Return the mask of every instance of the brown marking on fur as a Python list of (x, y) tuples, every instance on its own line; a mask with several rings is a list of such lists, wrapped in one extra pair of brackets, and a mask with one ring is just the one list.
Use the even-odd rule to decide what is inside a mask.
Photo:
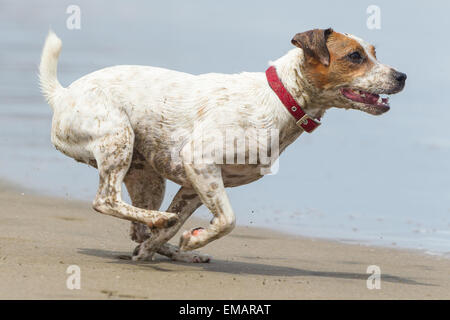
[(227, 174), (226, 177), (229, 178), (238, 178), (245, 177), (245, 175), (233, 174)]
[(184, 170), (183, 166), (181, 165), (177, 165), (175, 168), (174, 173), (178, 176), (180, 176)]
[(160, 219), (156, 220), (154, 224), (152, 224), (154, 225), (149, 227), (152, 227), (163, 228), (169, 225), (167, 225), (167, 220), (162, 218), (158, 218)]
[(372, 56), (376, 59), (376, 50), (374, 46), (372, 45), (370, 45), (369, 49)]
[(204, 114), (204, 108), (206, 107), (202, 106), (198, 108), (197, 113), (197, 118), (201, 118)]
[(210, 178), (209, 177), (209, 170), (208, 170), (204, 168), (200, 170), (201, 175), (206, 179)]
[(97, 168), (97, 161), (94, 159), (89, 159), (88, 164), (93, 167), (96, 168)]
[(145, 157), (139, 152), (136, 150), (134, 150), (133, 155), (133, 160), (145, 161)]
[[(343, 34), (332, 31), (327, 40), (327, 45), (330, 56), (330, 62), (328, 66), (325, 65), (313, 57), (307, 56), (305, 65), (303, 66), (306, 77), (314, 86), (320, 89), (327, 89), (336, 87), (345, 83), (350, 83), (353, 79), (361, 76), (370, 70), (374, 64), (367, 56), (365, 51), (357, 41)], [(351, 62), (347, 57), (347, 55), (355, 51), (359, 52), (363, 58), (363, 62), (359, 64)]]
[(219, 186), (216, 182), (212, 182), (210, 185), (211, 189), (216, 190)]
[(326, 66), (328, 66), (330, 62), (330, 56), (329, 51), (327, 47), (327, 40), (329, 36), (334, 31), (330, 28), (328, 29), (317, 29), (311, 30), (301, 33), (296, 34), (291, 41), (294, 45), (300, 48), (304, 51), (306, 57), (317, 61)]
[(182, 199), (186, 200), (190, 200), (195, 198), (199, 195), (195, 194), (183, 194), (182, 197)]
[(182, 211), (182, 210), (187, 204), (188, 203), (184, 200), (180, 200), (180, 201), (173, 205), (173, 207), (169, 210), (173, 210), (174, 213), (178, 213)]
[(130, 166), (131, 169), (142, 170), (146, 167), (145, 166), (143, 163), (133, 162), (132, 162)]

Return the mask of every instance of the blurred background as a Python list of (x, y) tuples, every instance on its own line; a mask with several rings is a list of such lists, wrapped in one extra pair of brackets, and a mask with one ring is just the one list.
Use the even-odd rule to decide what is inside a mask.
[[(239, 224), (262, 226), (307, 236), (329, 238), (347, 242), (419, 249), (432, 254), (450, 255), (450, 135), (448, 94), (450, 86), (450, 44), (448, 40), (450, 1), (412, 1), (205, 1), (0, 1), (0, 179), (22, 186), (39, 193), (89, 201), (94, 198), (98, 180), (96, 170), (80, 164), (56, 151), (50, 143), (51, 111), (39, 92), (37, 72), (42, 46), (49, 28), (53, 29), (63, 41), (58, 78), (64, 86), (88, 73), (107, 66), (123, 64), (151, 65), (197, 74), (208, 72), (236, 73), (243, 71), (265, 71), (268, 61), (277, 59), (291, 49), (290, 39), (296, 33), (315, 28), (333, 27), (336, 31), (352, 33), (375, 45), (379, 60), (408, 74), (406, 89), (401, 93), (391, 97), (391, 111), (377, 118), (357, 111), (330, 110), (322, 120), (323, 125), (311, 135), (305, 133), (282, 154), (278, 173), (250, 185), (228, 190)], [(66, 11), (70, 5), (77, 5), (81, 10), (81, 29), (68, 30), (66, 22), (70, 15)], [(368, 29), (366, 22), (370, 15), (366, 11), (369, 4), (380, 7), (381, 29)], [(176, 185), (169, 183), (163, 209), (177, 190)], [(209, 214), (203, 207), (194, 215), (209, 218)]]

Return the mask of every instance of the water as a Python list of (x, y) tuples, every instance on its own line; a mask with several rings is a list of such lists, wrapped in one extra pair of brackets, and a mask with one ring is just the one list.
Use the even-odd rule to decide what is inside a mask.
[[(355, 1), (345, 7), (334, 2), (322, 3), (286, 3), (230, 1), (226, 3), (171, 1), (160, 3), (140, 2), (78, 1), (82, 14), (81, 30), (66, 30), (66, 8), (72, 1), (42, 1), (38, 2), (0, 1), (0, 177), (46, 194), (91, 201), (95, 194), (98, 177), (95, 170), (62, 155), (53, 148), (50, 142), (51, 111), (40, 95), (37, 83), (37, 68), (41, 49), (47, 30), (51, 26), (64, 42), (59, 67), (59, 80), (66, 85), (89, 72), (114, 64), (138, 64), (159, 66), (192, 73), (215, 72), (264, 71), (269, 60), (276, 59), (290, 49), (290, 38), (296, 33), (316, 27), (333, 27), (337, 30), (353, 33), (375, 44), (379, 59), (409, 74), (405, 91), (391, 98), (392, 110), (379, 118), (355, 111), (331, 110), (323, 120), (323, 125), (311, 135), (303, 135), (281, 156), (279, 173), (249, 185), (228, 190), (239, 224), (263, 226), (308, 236), (335, 239), (348, 242), (419, 249), (429, 253), (450, 255), (450, 186), (448, 175), (450, 164), (449, 104), (446, 96), (449, 86), (450, 62), (446, 54), (450, 45), (438, 30), (448, 30), (449, 24), (446, 16), (450, 3), (436, 2), (425, 5), (402, 2), (378, 1), (382, 15), (382, 29), (375, 31), (366, 29), (366, 4)], [(165, 207), (178, 187), (169, 183)], [(195, 215), (210, 217), (204, 208)]]

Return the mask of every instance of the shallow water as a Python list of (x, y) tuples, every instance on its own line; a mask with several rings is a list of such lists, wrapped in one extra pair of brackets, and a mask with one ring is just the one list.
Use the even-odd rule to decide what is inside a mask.
[[(445, 30), (450, 25), (446, 17), (450, 4), (445, 2), (426, 6), (378, 1), (382, 11), (382, 29), (375, 31), (365, 28), (365, 6), (356, 1), (345, 9), (331, 1), (325, 7), (320, 4), (297, 4), (287, 12), (272, 2), (258, 2), (258, 6), (235, 1), (222, 4), (199, 1), (192, 3), (170, 1), (159, 4), (133, 1), (123, 2), (79, 2), (82, 12), (82, 30), (68, 30), (65, 24), (68, 1), (43, 1), (32, 5), (15, 1), (0, 1), (0, 151), (0, 176), (47, 194), (57, 195), (72, 199), (92, 200), (96, 190), (97, 175), (95, 170), (66, 157), (55, 150), (50, 143), (51, 111), (40, 95), (37, 83), (37, 68), (41, 49), (47, 30), (51, 26), (62, 39), (64, 44), (59, 66), (59, 79), (64, 86), (93, 70), (116, 64), (138, 64), (160, 66), (193, 73), (214, 72), (264, 71), (268, 60), (275, 59), (290, 49), (289, 41), (293, 33), (319, 26), (332, 26), (337, 30), (356, 34), (376, 45), (379, 59), (409, 74), (405, 91), (391, 98), (392, 110), (379, 118), (355, 111), (331, 110), (323, 120), (323, 125), (311, 135), (303, 135), (281, 156), (279, 172), (250, 185), (230, 190), (230, 197), (234, 206), (239, 224), (259, 225), (308, 236), (338, 239), (342, 241), (420, 249), (430, 253), (450, 254), (450, 185), (448, 176), (450, 164), (449, 104), (445, 97), (449, 86), (450, 59), (443, 56), (450, 44), (442, 40), (441, 34), (431, 30)], [(176, 191), (176, 185), (169, 184), (165, 206)], [(431, 50), (416, 39), (424, 39), (440, 50)], [(296, 14), (299, 10), (305, 12), (300, 22)], [(209, 216), (204, 208), (196, 215)]]

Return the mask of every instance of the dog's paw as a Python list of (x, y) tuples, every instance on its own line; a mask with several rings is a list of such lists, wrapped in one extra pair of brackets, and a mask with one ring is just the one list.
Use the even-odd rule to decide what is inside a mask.
[(186, 262), (199, 263), (209, 263), (211, 260), (211, 256), (204, 254), (197, 253), (192, 251), (193, 255), (190, 260)]
[(160, 212), (157, 217), (149, 217), (145, 219), (145, 223), (151, 228), (168, 228), (176, 224), (179, 220), (177, 214), (173, 213), (164, 212)]
[(197, 252), (192, 251), (188, 252), (184, 251), (177, 254), (172, 257), (172, 260), (177, 261), (189, 263), (209, 263), (211, 260), (211, 256)]
[(153, 261), (154, 259), (155, 252), (153, 251), (147, 250), (141, 245), (143, 244), (139, 244), (134, 250), (132, 255), (131, 260), (138, 262), (141, 261)]
[(188, 263), (209, 263), (211, 260), (211, 256), (194, 251), (182, 251), (174, 246), (172, 247), (177, 249), (173, 250), (170, 251), (172, 251), (170, 255), (166, 255), (169, 257), (174, 261), (176, 261)]
[(164, 243), (158, 250), (157, 253), (167, 257), (174, 261), (189, 263), (207, 263), (211, 261), (211, 257), (208, 255), (193, 251), (183, 251), (177, 246), (168, 243)]
[(203, 241), (206, 237), (207, 230), (203, 228), (199, 227), (200, 228), (196, 228), (189, 231), (184, 231), (180, 239), (180, 241), (179, 246), (181, 250), (188, 251), (198, 248), (203, 246)]

